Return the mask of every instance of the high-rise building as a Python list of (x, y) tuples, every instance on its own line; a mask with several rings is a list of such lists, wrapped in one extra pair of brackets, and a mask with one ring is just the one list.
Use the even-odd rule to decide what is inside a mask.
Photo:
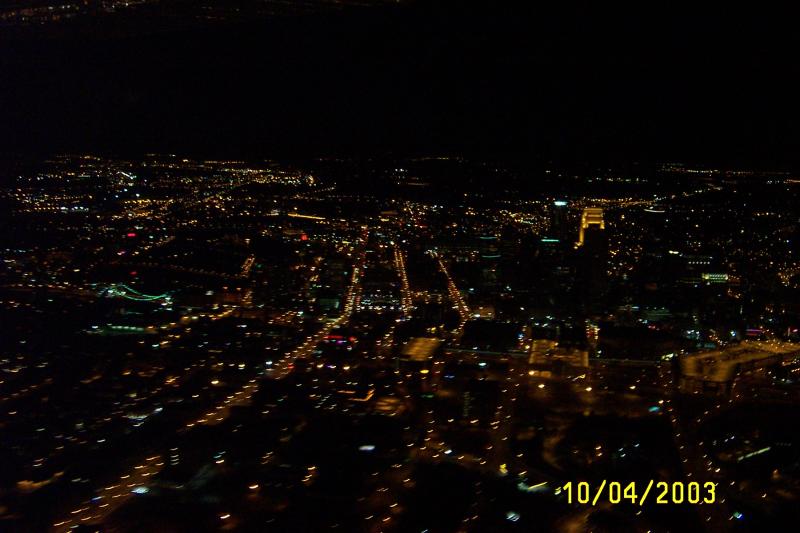
[(485, 287), (492, 287), (496, 288), (499, 284), (498, 277), (498, 270), (499, 262), (501, 258), (500, 241), (496, 235), (480, 235), (478, 238), (478, 249), (480, 257), (482, 280)]
[(579, 246), (583, 246), (585, 242), (587, 230), (596, 229), (603, 230), (605, 229), (605, 225), (602, 208), (585, 208), (582, 214), (579, 232), (579, 238), (577, 244)]
[(568, 206), (568, 202), (563, 200), (555, 200), (550, 208), (550, 236), (559, 239), (563, 239), (567, 238), (568, 226), (567, 220), (569, 207)]
[(582, 215), (578, 241), (576, 245), (578, 249), (577, 279), (583, 290), (585, 304), (591, 309), (597, 308), (607, 287), (608, 240), (605, 231), (605, 222), (603, 216), (603, 210), (599, 208), (585, 208)]

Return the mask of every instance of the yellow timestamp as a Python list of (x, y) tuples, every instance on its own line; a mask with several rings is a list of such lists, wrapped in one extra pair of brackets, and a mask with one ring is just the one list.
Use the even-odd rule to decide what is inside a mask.
[(605, 479), (598, 485), (583, 481), (575, 483), (569, 482), (560, 487), (562, 492), (566, 494), (567, 502), (572, 503), (596, 505), (607, 502), (613, 504), (627, 503), (643, 506), (649, 497), (657, 504), (713, 504), (716, 500), (716, 490), (717, 484), (713, 482), (670, 482), (650, 480), (646, 485), (632, 481), (627, 483), (616, 481), (609, 482)]

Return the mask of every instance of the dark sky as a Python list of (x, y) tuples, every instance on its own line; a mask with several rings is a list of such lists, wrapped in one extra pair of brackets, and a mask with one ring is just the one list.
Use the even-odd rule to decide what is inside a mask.
[(152, 151), (241, 156), (396, 153), (431, 153), (492, 154), (606, 161), (663, 160), (768, 167), (800, 167), (800, 104), (797, 97), (800, 41), (791, 16), (753, 3), (746, 10), (700, 2), (573, 3), (547, 7), (500, 2), (413, 2), (390, 8), (369, 8), (162, 32), (157, 24), (115, 20), (113, 26), (87, 23), (69, 31), (35, 30), (8, 32), (0, 40), (0, 151), (80, 150), (131, 153)]

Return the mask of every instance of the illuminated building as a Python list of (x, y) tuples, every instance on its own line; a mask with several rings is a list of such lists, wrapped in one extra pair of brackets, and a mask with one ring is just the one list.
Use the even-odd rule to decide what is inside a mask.
[(545, 365), (550, 365), (554, 363), (564, 364), (576, 367), (588, 367), (588, 350), (574, 346), (560, 346), (558, 341), (554, 339), (539, 338), (531, 340), (531, 349), (529, 355), (529, 364), (538, 366)]
[(582, 213), (579, 235), (579, 242), (575, 245), (578, 249), (577, 278), (584, 294), (584, 300), (589, 308), (597, 308), (607, 287), (608, 241), (605, 232), (605, 223), (603, 217), (603, 210), (599, 208), (586, 208)]
[(732, 384), (739, 374), (757, 369), (780, 366), (783, 361), (797, 357), (798, 353), (797, 345), (789, 343), (761, 342), (757, 341), (745, 341), (726, 348), (702, 352), (681, 357), (679, 361), (681, 372), (680, 388), (685, 392), (705, 392), (726, 394), (730, 392)]
[(729, 280), (729, 275), (726, 273), (701, 273), (701, 278), (704, 282), (718, 284), (721, 283), (727, 283)]
[(602, 208), (585, 208), (582, 214), (579, 232), (579, 239), (577, 245), (579, 246), (583, 246), (586, 238), (586, 234), (587, 230), (594, 228), (594, 229), (605, 230), (605, 225)]

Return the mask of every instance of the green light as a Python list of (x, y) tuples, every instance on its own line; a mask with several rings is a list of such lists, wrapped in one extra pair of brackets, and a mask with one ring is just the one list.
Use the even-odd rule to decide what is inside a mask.
[(132, 301), (153, 301), (161, 299), (167, 299), (170, 297), (169, 293), (165, 293), (158, 295), (148, 295), (140, 292), (124, 284), (115, 284), (107, 289), (107, 294), (114, 296), (119, 296)]

